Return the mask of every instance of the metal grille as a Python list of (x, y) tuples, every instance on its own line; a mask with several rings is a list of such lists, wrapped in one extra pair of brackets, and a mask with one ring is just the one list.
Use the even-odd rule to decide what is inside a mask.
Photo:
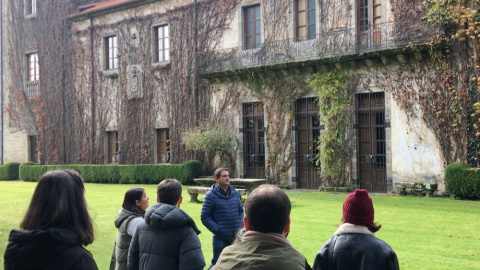
[(260, 102), (254, 102), (252, 103), (243, 103), (243, 145), (244, 167), (244, 177), (249, 178), (265, 178), (265, 132), (264, 123), (263, 104)]
[(319, 111), (316, 98), (304, 98), (296, 101), (295, 106), (295, 116), (296, 124), (295, 128), (296, 136), (296, 173), (299, 188), (312, 189), (317, 189), (320, 185), (320, 178), (318, 174), (318, 167), (315, 158), (318, 152), (317, 146), (320, 133), (320, 126)]
[(357, 168), (360, 187), (373, 192), (387, 192), (386, 181), (386, 147), (385, 124), (385, 109), (384, 92), (378, 93), (372, 93), (360, 94), (356, 96), (357, 146)]

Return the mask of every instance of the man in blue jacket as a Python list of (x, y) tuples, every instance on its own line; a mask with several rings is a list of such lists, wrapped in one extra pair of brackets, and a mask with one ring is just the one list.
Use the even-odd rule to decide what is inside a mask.
[(229, 171), (225, 168), (219, 168), (214, 173), (215, 183), (205, 196), (201, 213), (201, 218), (202, 222), (213, 234), (213, 257), (209, 269), (213, 267), (216, 263), (220, 254), (224, 248), (232, 243), (235, 238), (236, 231), (243, 226), (243, 208), (241, 203), (239, 194), (230, 184)]

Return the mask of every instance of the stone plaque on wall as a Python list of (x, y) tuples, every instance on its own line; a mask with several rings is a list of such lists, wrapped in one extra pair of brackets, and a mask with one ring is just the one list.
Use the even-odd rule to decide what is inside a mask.
[(127, 96), (129, 99), (142, 97), (142, 71), (138, 65), (133, 65), (128, 68), (128, 83)]

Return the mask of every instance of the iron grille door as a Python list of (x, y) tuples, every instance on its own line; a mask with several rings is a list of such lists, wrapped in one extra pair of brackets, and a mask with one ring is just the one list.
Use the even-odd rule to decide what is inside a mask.
[(254, 102), (252, 103), (243, 103), (243, 142), (244, 164), (244, 177), (249, 178), (265, 178), (265, 130), (264, 125), (263, 104), (260, 102)]
[(318, 172), (318, 166), (316, 165), (315, 158), (318, 152), (317, 146), (320, 133), (320, 127), (319, 110), (316, 98), (304, 98), (296, 101), (295, 106), (295, 116), (296, 124), (295, 128), (296, 136), (296, 171), (298, 187), (308, 189), (317, 189), (320, 185), (320, 178)]
[(360, 187), (373, 192), (387, 192), (386, 181), (386, 148), (385, 125), (385, 107), (384, 92), (378, 93), (372, 93), (360, 94), (356, 96), (357, 144), (357, 168)]

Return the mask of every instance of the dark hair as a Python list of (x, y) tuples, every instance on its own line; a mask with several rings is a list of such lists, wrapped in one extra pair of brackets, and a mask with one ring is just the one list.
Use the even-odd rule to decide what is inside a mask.
[(32, 199), (20, 227), (26, 230), (44, 230), (55, 227), (60, 228), (64, 228), (76, 233), (80, 238), (83, 245), (88, 245), (94, 241), (94, 233), (92, 221), (87, 209), (87, 203), (84, 195), (85, 191), (83, 181), (80, 175), (76, 172), (69, 170), (54, 170), (46, 173), (40, 178), (33, 194)]
[(160, 203), (163, 203), (172, 205), (176, 205), (180, 197), (182, 192), (182, 188), (180, 182), (175, 179), (169, 178), (163, 180), (158, 184), (157, 189), (157, 197)]
[(221, 174), (224, 171), (228, 171), (226, 172), (230, 171), (226, 168), (222, 167), (218, 168), (217, 168), (214, 173), (214, 177), (217, 179), (220, 178)]
[(123, 209), (142, 215), (146, 214), (145, 213), (145, 210), (140, 207), (142, 206), (137, 205), (136, 202), (137, 200), (141, 201), (142, 198), (145, 193), (145, 189), (141, 188), (131, 188), (125, 193), (124, 200), (122, 206)]
[(266, 233), (282, 233), (288, 221), (291, 209), (291, 203), (284, 191), (273, 185), (264, 184), (253, 190), (251, 194), (247, 198), (245, 202), (245, 212), (248, 223), (251, 230)]

